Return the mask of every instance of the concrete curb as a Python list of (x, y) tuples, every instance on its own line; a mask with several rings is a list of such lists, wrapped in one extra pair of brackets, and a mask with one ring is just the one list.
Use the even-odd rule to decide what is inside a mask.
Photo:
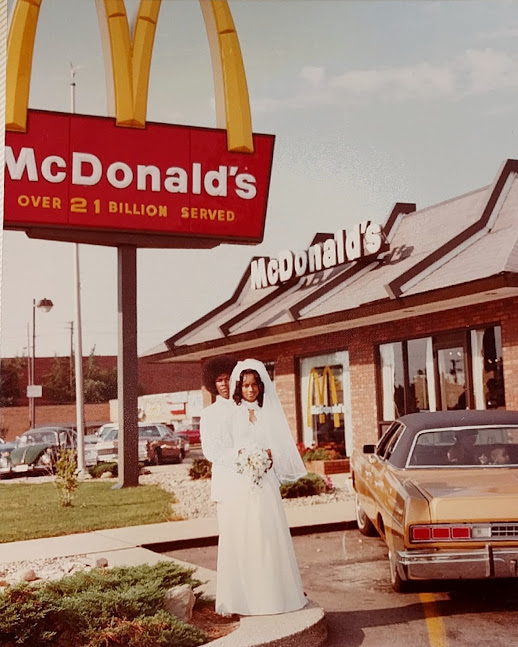
[(323, 609), (308, 599), (308, 604), (301, 610), (286, 614), (269, 616), (242, 617), (238, 628), (233, 632), (222, 638), (212, 641), (209, 645), (217, 647), (322, 647), (327, 639), (327, 628)]

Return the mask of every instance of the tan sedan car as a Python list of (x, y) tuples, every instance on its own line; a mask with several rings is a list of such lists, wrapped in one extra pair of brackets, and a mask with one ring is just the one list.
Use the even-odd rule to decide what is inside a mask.
[(393, 588), (397, 591), (408, 590), (412, 580), (506, 578), (518, 578), (518, 412), (494, 410), (490, 411), (425, 412), (404, 416), (394, 422), (376, 445), (365, 445), (362, 452), (354, 452), (351, 461), (351, 469), (356, 498), (356, 513), (359, 530), (365, 535), (379, 533), (387, 544)]

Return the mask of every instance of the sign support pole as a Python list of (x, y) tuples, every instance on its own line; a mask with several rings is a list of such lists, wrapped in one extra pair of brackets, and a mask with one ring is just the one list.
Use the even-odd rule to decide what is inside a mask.
[(137, 250), (136, 246), (122, 245), (118, 247), (118, 428), (118, 460), (119, 464), (118, 475), (118, 483), (113, 489), (137, 486), (139, 482), (138, 449), (138, 364), (137, 341), (137, 293), (136, 264)]

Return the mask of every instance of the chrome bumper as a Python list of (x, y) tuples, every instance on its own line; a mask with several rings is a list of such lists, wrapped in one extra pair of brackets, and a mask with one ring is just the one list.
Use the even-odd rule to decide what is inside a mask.
[(413, 580), (506, 578), (518, 577), (518, 547), (495, 547), (487, 543), (483, 548), (464, 550), (449, 550), (431, 551), (427, 550), (405, 551), (398, 551), (396, 559), (400, 573), (404, 579)]

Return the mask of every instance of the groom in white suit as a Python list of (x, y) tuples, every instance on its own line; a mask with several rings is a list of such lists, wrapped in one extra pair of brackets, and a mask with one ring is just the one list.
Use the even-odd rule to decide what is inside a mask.
[(202, 449), (204, 456), (212, 463), (211, 500), (221, 502), (224, 498), (229, 486), (228, 474), (235, 464), (237, 452), (232, 443), (228, 418), (230, 411), (230, 375), (237, 362), (234, 357), (225, 355), (211, 359), (203, 366), (202, 381), (204, 387), (217, 399), (202, 411), (200, 427)]

